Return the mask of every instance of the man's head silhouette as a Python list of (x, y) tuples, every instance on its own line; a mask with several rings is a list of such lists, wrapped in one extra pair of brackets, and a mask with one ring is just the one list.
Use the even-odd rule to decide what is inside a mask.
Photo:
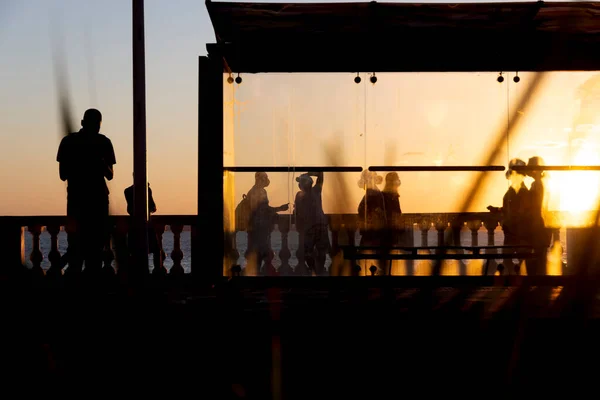
[(256, 172), (255, 175), (255, 185), (258, 187), (264, 188), (269, 186), (270, 182), (268, 175), (264, 172)]
[(313, 179), (309, 175), (305, 173), (296, 178), (296, 180), (298, 183), (299, 189), (305, 192), (309, 191), (312, 187), (313, 183)]
[(102, 115), (99, 110), (95, 109), (89, 109), (85, 111), (81, 124), (84, 131), (91, 133), (99, 133), (101, 125), (102, 119)]

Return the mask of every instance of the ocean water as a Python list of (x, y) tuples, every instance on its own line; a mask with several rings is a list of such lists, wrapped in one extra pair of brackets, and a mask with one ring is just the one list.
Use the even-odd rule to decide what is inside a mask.
[[(183, 252), (182, 266), (187, 274), (191, 271), (191, 241), (190, 230), (181, 232), (181, 248)], [(163, 248), (167, 256), (165, 260), (165, 266), (168, 270), (174, 265), (170, 255), (173, 250), (173, 233), (167, 228), (163, 235)], [(282, 264), (278, 254), (282, 248), (281, 234), (276, 227), (271, 236), (271, 243), (275, 256), (273, 263), (276, 269)], [(44, 257), (42, 264), (43, 269), (49, 268), (48, 254), (51, 247), (49, 233), (44, 231), (40, 236), (40, 248)], [(238, 232), (236, 235), (237, 249), (240, 255), (238, 262), (244, 269), (246, 261), (243, 255), (247, 249), (247, 236), (245, 232)], [(293, 228), (288, 235), (289, 249), (292, 255), (289, 262), (292, 267), (298, 265), (298, 260), (295, 256), (298, 246), (298, 234)], [(28, 266), (32, 265), (29, 259), (32, 248), (32, 237), (29, 232), (25, 232), (25, 254)], [(59, 253), (64, 254), (68, 245), (66, 232), (61, 231), (58, 236)], [(471, 246), (471, 232), (465, 228), (461, 233), (461, 245), (466, 246)], [(562, 259), (566, 263), (567, 252), (566, 232), (562, 228), (560, 238), (563, 250)], [(478, 233), (478, 245), (487, 245), (487, 230), (481, 228)], [(437, 231), (431, 229), (428, 233), (428, 245), (434, 247), (437, 243)], [(502, 231), (499, 227), (495, 232), (494, 240), (496, 245), (502, 245), (504, 240)], [(418, 247), (422, 245), (420, 230), (414, 229), (414, 245)], [(417, 261), (416, 268), (427, 269), (428, 261)], [(463, 264), (475, 266), (481, 264), (479, 260), (465, 260)], [(358, 231), (355, 237), (355, 244), (358, 245), (360, 238)], [(326, 267), (328, 268), (332, 261), (327, 255)], [(152, 269), (152, 256), (149, 256), (149, 268)]]

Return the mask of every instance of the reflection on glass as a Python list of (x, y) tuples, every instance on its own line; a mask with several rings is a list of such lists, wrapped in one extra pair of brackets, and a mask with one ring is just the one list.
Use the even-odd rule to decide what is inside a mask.
[[(519, 105), (535, 74), (520, 72), (518, 83), (513, 80), (515, 73), (504, 73), (503, 83), (497, 81), (497, 73), (397, 73), (379, 74), (376, 85), (369, 83), (368, 74), (361, 74), (361, 84), (354, 83), (355, 74), (258, 74), (245, 76), (242, 84), (229, 84), (224, 74), (224, 161), (227, 166), (287, 166), (287, 172), (270, 173), (269, 200), (272, 205), (292, 204), (297, 188), (296, 178), (305, 171), (295, 170), (298, 165), (341, 166), (360, 165), (364, 168), (375, 165), (418, 166), (479, 166), (488, 157), (497, 138), (505, 137), (494, 164), (506, 166), (511, 158), (526, 160), (540, 156), (547, 165), (600, 165), (600, 75), (594, 72), (550, 72), (529, 102)], [(497, 204), (507, 189), (507, 182), (503, 172), (489, 172), (469, 210), (459, 209), (480, 172), (398, 172), (401, 182), (400, 195), (403, 215), (467, 211), (485, 213), (487, 204)], [(579, 226), (589, 222), (590, 211), (597, 208), (600, 173), (596, 171), (551, 171), (546, 173), (547, 205), (552, 227)], [(327, 173), (323, 190), (323, 209), (326, 214), (358, 215), (358, 203), (364, 194), (356, 185), (361, 173)], [(228, 173), (224, 174), (225, 201), (229, 216), (253, 184), (254, 173)], [(277, 226), (270, 240), (278, 241), (274, 263), (295, 265), (297, 244), (292, 239), (296, 233), (291, 210), (279, 213), (290, 217), (289, 231), (281, 232)], [(291, 259), (282, 261), (287, 255), (281, 244), (286, 239)], [(487, 232), (482, 226), (480, 244), (487, 244)], [(227, 224), (232, 233), (236, 230), (234, 218), (229, 217)], [(423, 236), (415, 225), (413, 245)], [(413, 265), (400, 269), (420, 274)], [(360, 240), (358, 232), (356, 237), (343, 239), (350, 243)], [(533, 179), (526, 177), (525, 184), (530, 187)], [(468, 268), (453, 269), (472, 271), (474, 260)], [(243, 251), (239, 250), (239, 262), (243, 262)], [(564, 212), (560, 217), (553, 216), (556, 211)]]

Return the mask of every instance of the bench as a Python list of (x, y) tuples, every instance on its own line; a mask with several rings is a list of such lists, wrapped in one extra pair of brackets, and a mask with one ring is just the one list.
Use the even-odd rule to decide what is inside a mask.
[[(380, 246), (342, 246), (343, 255), (345, 260), (353, 261), (362, 260), (472, 260), (477, 259), (486, 261), (482, 274), (487, 275), (490, 261), (497, 259), (531, 259), (538, 256), (532, 246), (516, 245), (514, 246), (435, 246), (417, 247), (395, 246), (384, 247)], [(403, 251), (409, 254), (392, 254), (391, 251)], [(429, 254), (418, 254), (419, 250), (426, 250), (430, 252)], [(466, 251), (471, 253), (455, 253), (455, 251)], [(507, 253), (507, 249), (514, 250)], [(481, 250), (487, 250), (483, 254)], [(495, 252), (487, 252), (492, 249)], [(498, 250), (506, 250), (501, 252)]]

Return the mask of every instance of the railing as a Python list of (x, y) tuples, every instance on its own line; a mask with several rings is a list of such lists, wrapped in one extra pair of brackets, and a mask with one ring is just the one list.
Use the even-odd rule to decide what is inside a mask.
[[(445, 245), (465, 246), (465, 242), (471, 246), (494, 246), (501, 245), (503, 236), (499, 215), (489, 213), (451, 213), (403, 214), (401, 224), (405, 234), (401, 245), (409, 247), (438, 247)], [(285, 276), (293, 275), (306, 275), (308, 271), (304, 261), (303, 250), (299, 245), (299, 236), (289, 215), (279, 215), (277, 222), (271, 235), (272, 254), (265, 262), (262, 274)], [(359, 217), (355, 214), (329, 214), (329, 233), (331, 246), (327, 259), (326, 266), (330, 275), (351, 275), (356, 267), (344, 259), (341, 248), (345, 246), (357, 246), (360, 240), (359, 225)], [(233, 245), (230, 249), (229, 260), (231, 265), (237, 264), (236, 272), (242, 271), (248, 255), (247, 244), (247, 236), (245, 232), (236, 232)], [(426, 262), (394, 261), (393, 274), (428, 274)], [(473, 266), (478, 263), (472, 263), (459, 261), (455, 273), (459, 275), (481, 274), (482, 266), (467, 268), (467, 263)], [(490, 271), (495, 272), (496, 261), (492, 260), (488, 266)], [(559, 224), (554, 230), (554, 237), (559, 238)], [(362, 268), (362, 275), (367, 275), (368, 264)], [(418, 251), (430, 252), (430, 249), (423, 249)], [(486, 253), (497, 251), (491, 248)]]
[[(50, 267), (60, 268), (63, 262), (61, 258), (67, 250), (68, 238), (67, 218), (63, 216), (8, 216), (0, 218), (0, 247), (4, 256), (0, 268), (10, 268), (14, 266), (23, 265), (27, 267), (35, 274), (42, 274)], [(168, 272), (173, 275), (180, 275), (191, 271), (191, 259), (193, 252), (191, 245), (191, 237), (194, 232), (197, 216), (189, 215), (158, 215), (152, 217), (153, 224), (157, 232), (162, 256), (149, 264), (149, 268), (158, 273)], [(115, 216), (110, 218), (113, 228), (111, 239), (104, 252), (103, 262), (105, 268), (115, 267), (116, 248), (118, 244), (125, 244), (130, 222), (128, 216)]]
[[(66, 216), (28, 216), (24, 217), (0, 217), (0, 244), (5, 265), (27, 265), (33, 273), (43, 274), (48, 267), (61, 265), (61, 258), (65, 253), (69, 235), (65, 230)], [(405, 231), (403, 246), (426, 247), (447, 245), (466, 246), (491, 246), (502, 244), (502, 231), (499, 224), (499, 216), (491, 213), (432, 213), (428, 214), (403, 214), (401, 223)], [(149, 269), (176, 275), (191, 272), (191, 258), (200, 252), (193, 248), (191, 238), (195, 231), (196, 215), (158, 215), (153, 217), (154, 226), (159, 233), (161, 248), (165, 257), (161, 257), (159, 262), (149, 261)], [(272, 254), (265, 262), (264, 270), (267, 275), (304, 275), (308, 273), (304, 260), (303, 251), (300, 247), (299, 235), (289, 215), (280, 214), (271, 234)], [(357, 246), (360, 239), (358, 225), (359, 219), (357, 214), (328, 214), (331, 247), (327, 259), (326, 267), (331, 275), (345, 275), (354, 268), (343, 256), (341, 246)], [(115, 266), (115, 245), (126, 237), (129, 225), (129, 216), (114, 216), (112, 220), (114, 228), (111, 244), (106, 247), (104, 258), (105, 267)], [(233, 237), (231, 246), (226, 246), (228, 259), (225, 265), (239, 265), (243, 272), (247, 255), (247, 232), (237, 232)], [(415, 264), (408, 261), (396, 274), (415, 272)], [(462, 262), (457, 270), (458, 275), (474, 273)], [(559, 229), (557, 224), (553, 237), (559, 238)], [(232, 274), (231, 268), (225, 268), (224, 275)]]

